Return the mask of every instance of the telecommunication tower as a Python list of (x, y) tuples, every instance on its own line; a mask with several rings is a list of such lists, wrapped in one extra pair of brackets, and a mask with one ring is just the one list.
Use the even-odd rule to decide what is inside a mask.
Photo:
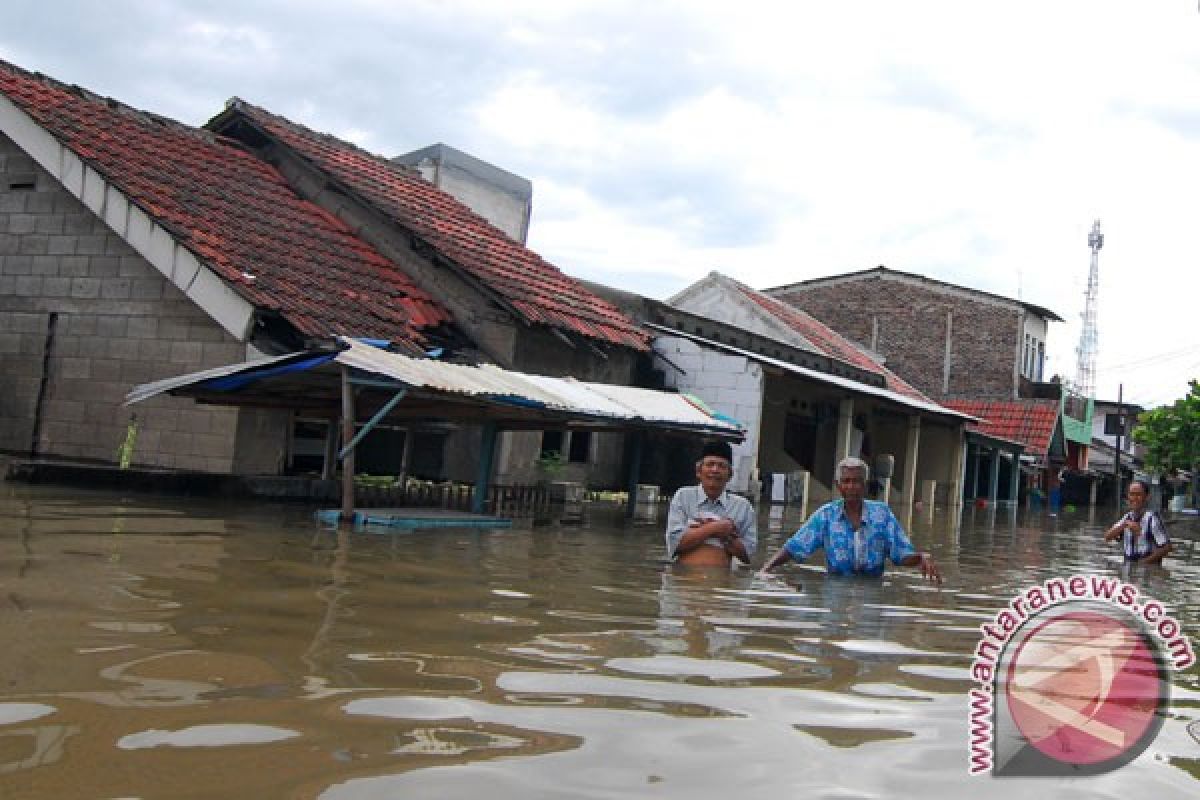
[(1105, 239), (1100, 229), (1100, 221), (1096, 219), (1088, 237), (1088, 245), (1091, 251), (1090, 266), (1080, 340), (1077, 350), (1077, 364), (1075, 382), (1075, 391), (1083, 397), (1094, 397), (1097, 348), (1097, 324), (1096, 313), (1098, 289), (1098, 255)]

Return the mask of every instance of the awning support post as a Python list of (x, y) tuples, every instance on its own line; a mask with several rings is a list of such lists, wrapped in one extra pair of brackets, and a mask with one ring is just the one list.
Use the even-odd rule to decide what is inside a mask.
[(480, 454), (480, 460), (472, 502), (472, 513), (480, 514), (484, 513), (489, 482), (492, 472), (497, 436), (496, 424), (492, 422), (485, 422), (482, 427), (482, 440)]
[[(345, 454), (342, 458), (342, 504), (340, 522), (346, 525), (352, 525), (354, 520), (354, 507), (355, 503), (354, 490), (355, 456), (354, 449), (350, 447), (344, 450)], [(355, 415), (354, 389), (351, 384), (349, 367), (341, 366), (342, 420), (342, 442), (349, 442), (354, 439)]]

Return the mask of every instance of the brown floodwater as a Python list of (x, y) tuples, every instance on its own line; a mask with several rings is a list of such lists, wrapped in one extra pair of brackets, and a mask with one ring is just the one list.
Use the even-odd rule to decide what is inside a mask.
[[(1122, 576), (1168, 606), (1195, 643), (1200, 629), (1200, 532), (1193, 519), (1170, 523), (1179, 547), (1164, 567), (1124, 571), (1098, 536), (1112, 512), (1017, 515), (967, 508), (958, 520), (940, 511), (908, 520), (914, 540), (940, 559), (946, 582), (937, 589), (903, 568), (879, 581), (827, 578), (820, 568), (790, 566), (766, 582), (745, 569), (718, 575), (685, 572), (665, 565), (660, 526), (627, 523), (611, 508), (589, 507), (582, 524), (517, 522), (512, 530), (349, 533), (321, 527), (304, 507), (154, 497), (0, 483), (0, 798), (594, 798), (991, 797), (1080, 795), (1156, 799), (1200, 796), (1200, 717), (1200, 670), (1175, 673), (1167, 720), (1151, 746), (1133, 762), (1105, 775), (1070, 779), (1000, 779), (967, 774), (967, 695), (978, 632), (1022, 587), (1078, 571)], [(801, 520), (795, 512), (774, 515), (760, 511), (766, 549), (772, 552)]]

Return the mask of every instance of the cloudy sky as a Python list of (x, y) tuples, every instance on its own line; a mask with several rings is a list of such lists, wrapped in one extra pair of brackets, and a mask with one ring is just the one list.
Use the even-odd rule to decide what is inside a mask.
[(1107, 237), (1100, 261), (1098, 396), (1154, 404), (1180, 397), (1200, 370), (1196, 272), (1200, 255), (1200, 14), (1195, 0), (1091, 0), (758, 2), (517, 0), (466, 2), (407, 0), (5, 1), (0, 58), (187, 123), (201, 125), (235, 95), (388, 157), (442, 141), (531, 179), (535, 190), (530, 245), (567, 272), (663, 299), (715, 269), (759, 288), (882, 265), (1044, 305), (1065, 319), (1050, 330), (1050, 370), (1073, 378), (1089, 261), (1086, 234), (1097, 217)]

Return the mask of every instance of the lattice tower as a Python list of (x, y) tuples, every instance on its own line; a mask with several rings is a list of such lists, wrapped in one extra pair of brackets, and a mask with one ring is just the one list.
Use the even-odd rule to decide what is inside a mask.
[(1095, 389), (1097, 352), (1098, 348), (1097, 335), (1098, 258), (1100, 250), (1103, 246), (1104, 236), (1100, 229), (1100, 221), (1096, 219), (1088, 237), (1088, 244), (1091, 253), (1089, 274), (1085, 300), (1085, 309), (1082, 316), (1083, 322), (1077, 353), (1077, 363), (1075, 381), (1075, 390), (1081, 397), (1093, 397)]

